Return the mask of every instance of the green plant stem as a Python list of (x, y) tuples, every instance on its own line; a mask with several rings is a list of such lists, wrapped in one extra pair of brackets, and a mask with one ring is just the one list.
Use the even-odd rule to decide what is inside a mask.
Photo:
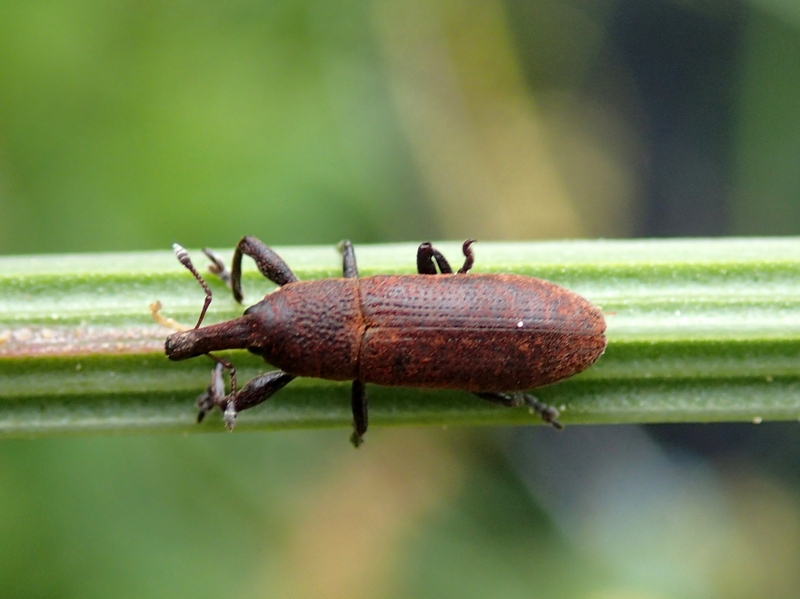
[[(475, 272), (514, 272), (546, 278), (576, 291), (602, 308), (608, 324), (608, 349), (598, 363), (581, 375), (536, 391), (538, 397), (561, 408), (563, 423), (587, 423), (754, 421), (799, 418), (800, 410), (800, 239), (793, 238), (477, 243)], [(170, 252), (0, 257), (0, 435), (28, 436), (114, 430), (223, 431), (218, 416), (196, 426), (194, 400), (208, 383), (212, 362), (204, 357), (173, 364), (163, 356), (163, 341), (170, 331), (152, 321), (148, 304), (160, 299), (164, 315), (193, 326), (202, 304), (203, 291)], [(538, 423), (525, 409), (505, 409), (481, 401), (467, 393), (369, 386), (371, 425), (430, 424), (517, 424)], [(241, 415), (236, 429), (264, 429), (350, 426), (349, 384), (307, 379), (296, 380), (270, 401)], [(361, 275), (415, 272), (415, 243), (356, 247)], [(333, 246), (276, 248), (301, 279), (338, 276), (342, 260)], [(215, 297), (205, 323), (229, 319), (242, 313), (222, 283), (208, 276)], [(237, 365), (241, 382), (270, 367), (246, 352), (232, 352), (226, 356)], [(244, 278), (244, 291), (252, 302), (272, 289), (247, 261)], [(437, 244), (455, 265), (460, 261), (460, 243)], [(205, 257), (193, 250), (194, 261), (202, 270)]]

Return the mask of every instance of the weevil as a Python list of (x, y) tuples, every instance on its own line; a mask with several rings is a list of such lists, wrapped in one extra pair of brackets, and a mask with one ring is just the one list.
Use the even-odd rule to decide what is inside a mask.
[[(351, 398), (353, 429), (351, 441), (358, 448), (368, 427), (366, 384), (462, 390), (507, 407), (526, 405), (546, 422), (560, 430), (559, 412), (525, 391), (561, 380), (583, 371), (600, 357), (606, 347), (605, 322), (600, 310), (578, 294), (550, 282), (516, 274), (468, 274), (474, 263), (473, 239), (463, 243), (464, 264), (455, 274), (444, 256), (427, 241), (417, 248), (417, 275), (382, 275), (359, 278), (354, 249), (350, 241), (342, 241), (343, 277), (301, 282), (274, 251), (254, 237), (246, 236), (236, 246), (230, 273), (214, 252), (203, 250), (211, 261), (209, 269), (229, 284), (236, 300), (242, 303), (241, 268), (243, 255), (253, 258), (260, 272), (279, 287), (234, 320), (200, 327), (213, 295), (182, 247), (175, 245), (176, 255), (204, 287), (207, 296), (195, 329), (170, 334), (164, 348), (170, 360), (182, 360), (206, 354), (216, 361), (209, 387), (198, 399), (199, 421), (216, 406), (222, 410), (227, 427), (232, 429), (238, 413), (264, 402), (298, 376), (352, 381)], [(209, 352), (245, 348), (278, 369), (255, 377), (238, 390), (233, 365)], [(225, 395), (223, 368), (230, 370), (231, 392)]]

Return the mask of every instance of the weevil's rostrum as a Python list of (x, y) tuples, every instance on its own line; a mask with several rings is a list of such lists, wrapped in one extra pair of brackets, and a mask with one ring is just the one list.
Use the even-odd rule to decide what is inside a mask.
[(246, 237), (238, 244), (230, 276), (213, 256), (215, 271), (230, 282), (240, 298), (241, 255), (251, 255), (264, 275), (282, 285), (235, 320), (173, 334), (166, 341), (166, 354), (175, 361), (219, 350), (243, 348), (261, 356), (280, 370), (269, 372), (224, 396), (221, 365), (232, 369), (232, 388), (236, 383), (232, 366), (219, 359), (209, 388), (198, 400), (202, 416), (216, 406), (221, 408), (230, 427), (239, 411), (263, 402), (298, 375), (338, 380), (353, 380), (352, 403), (354, 419), (353, 444), (359, 445), (367, 428), (365, 383), (395, 386), (456, 389), (473, 392), (484, 399), (508, 406), (529, 405), (547, 422), (559, 428), (557, 410), (522, 392), (572, 376), (594, 363), (605, 350), (605, 323), (600, 310), (578, 295), (552, 283), (535, 278), (511, 274), (467, 274), (474, 260), (470, 240), (464, 243), (465, 264), (455, 275), (444, 257), (428, 243), (420, 245), (417, 258), (418, 274), (358, 277), (352, 244), (342, 242), (345, 278), (298, 281), (278, 256), (254, 237)]

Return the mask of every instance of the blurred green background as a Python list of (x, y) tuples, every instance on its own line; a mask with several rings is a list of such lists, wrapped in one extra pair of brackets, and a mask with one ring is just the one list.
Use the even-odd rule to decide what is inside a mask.
[[(76, 2), (0, 2), (0, 251), (4, 254), (164, 249), (171, 245), (231, 247), (246, 233), (273, 245), (439, 239), (501, 239), (798, 233), (800, 224), (800, 5), (789, 0), (560, 1), (335, 0), (132, 3)], [(561, 436), (540, 427), (510, 430), (372, 430), (358, 453), (347, 444), (345, 431), (9, 440), (0, 441), (0, 597), (579, 597), (593, 599), (795, 597), (800, 579), (800, 447), (797, 423), (753, 426), (572, 427)]]

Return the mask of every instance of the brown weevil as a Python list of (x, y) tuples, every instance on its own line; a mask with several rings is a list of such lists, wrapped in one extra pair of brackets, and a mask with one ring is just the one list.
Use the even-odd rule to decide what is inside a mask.
[[(227, 427), (232, 428), (238, 412), (266, 401), (297, 376), (353, 381), (351, 394), (354, 431), (350, 441), (358, 447), (368, 426), (366, 384), (463, 390), (500, 405), (514, 407), (525, 404), (557, 429), (559, 411), (524, 392), (580, 373), (598, 359), (606, 347), (605, 322), (600, 310), (580, 296), (551, 282), (516, 274), (467, 274), (474, 262), (471, 239), (463, 243), (464, 265), (454, 274), (445, 257), (429, 243), (420, 244), (417, 254), (417, 275), (358, 276), (354, 250), (350, 241), (342, 241), (343, 278), (300, 281), (274, 250), (249, 235), (237, 244), (230, 273), (212, 252), (204, 250), (212, 262), (210, 269), (229, 284), (237, 301), (242, 302), (241, 265), (243, 254), (252, 257), (261, 273), (280, 287), (249, 308), (239, 318), (200, 328), (211, 299), (211, 291), (193, 266), (186, 251), (176, 244), (176, 255), (206, 289), (206, 300), (196, 327), (169, 335), (164, 348), (170, 360), (182, 360), (205, 354), (217, 361), (209, 387), (198, 399), (198, 422), (214, 407), (222, 409)], [(209, 352), (245, 348), (279, 369), (257, 376), (237, 390), (233, 365)], [(224, 394), (223, 367), (231, 371), (231, 393)]]

